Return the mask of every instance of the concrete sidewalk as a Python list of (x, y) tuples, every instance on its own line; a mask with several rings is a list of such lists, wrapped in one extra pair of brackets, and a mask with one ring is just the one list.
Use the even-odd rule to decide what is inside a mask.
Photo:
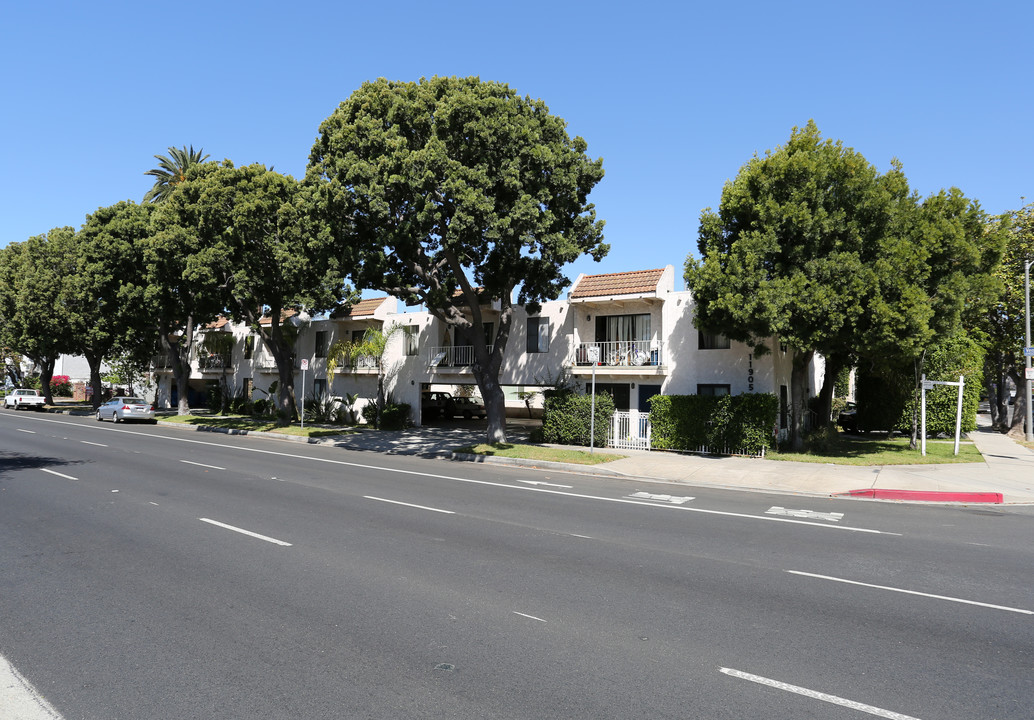
[[(717, 457), (656, 451), (616, 451), (608, 448), (596, 452), (620, 454), (628, 457), (600, 465), (592, 466), (477, 456), (465, 456), (455, 458), (491, 464), (502, 464), (681, 483), (690, 485), (773, 491), (797, 494), (838, 495), (860, 490), (876, 490), (875, 498), (892, 496), (888, 491), (918, 491), (924, 493), (1001, 493), (1004, 503), (1034, 504), (1034, 452), (991, 429), (989, 417), (982, 413), (978, 418), (978, 428), (965, 439), (974, 443), (984, 456), (984, 463), (881, 466), (857, 466), (791, 462), (739, 457)], [(364, 433), (324, 441), (339, 447), (355, 450), (443, 457), (451, 456), (451, 448), (483, 441), (484, 430), (451, 424), (396, 432)], [(529, 428), (518, 422), (507, 426), (508, 438), (514, 442), (526, 441)], [(967, 502), (986, 501), (972, 497), (936, 497), (941, 501)]]
[[(773, 491), (801, 494), (838, 495), (860, 490), (895, 491), (919, 491), (925, 493), (1001, 493), (1004, 503), (1034, 504), (1034, 452), (991, 429), (988, 416), (978, 414), (978, 428), (965, 439), (973, 442), (984, 456), (982, 463), (920, 465), (860, 466), (807, 463), (736, 457), (715, 457), (654, 451), (635, 452), (621, 451), (629, 457), (608, 463), (603, 468), (626, 475), (703, 486)], [(975, 499), (958, 497), (950, 501), (967, 502)], [(888, 492), (876, 492), (875, 497), (894, 495)]]

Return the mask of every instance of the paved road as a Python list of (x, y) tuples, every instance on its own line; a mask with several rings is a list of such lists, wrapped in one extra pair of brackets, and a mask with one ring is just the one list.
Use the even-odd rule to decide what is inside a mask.
[(902, 718), (1028, 718), (1034, 620), (1032, 511), (1028, 508), (950, 508), (866, 504), (842, 499), (802, 498), (527, 471), (186, 432), (171, 428), (111, 426), (86, 419), (0, 412), (0, 653), (65, 718), (629, 718)]

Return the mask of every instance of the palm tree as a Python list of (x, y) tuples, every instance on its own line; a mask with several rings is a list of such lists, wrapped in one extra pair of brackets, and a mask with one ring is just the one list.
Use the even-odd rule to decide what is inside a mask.
[(387, 373), (385, 366), (385, 357), (389, 343), (392, 337), (405, 331), (405, 325), (393, 324), (385, 328), (368, 328), (360, 342), (339, 341), (333, 344), (328, 352), (327, 369), (331, 379), (338, 369), (344, 367), (353, 373), (363, 360), (374, 363), (377, 369), (377, 389), (375, 427), (379, 428), (385, 400), (384, 386)]
[(191, 144), (189, 151), (186, 146), (180, 149), (169, 147), (169, 157), (158, 155), (153, 156), (159, 161), (159, 166), (144, 173), (156, 178), (154, 186), (144, 195), (143, 202), (162, 203), (170, 195), (176, 184), (184, 180), (187, 172), (190, 168), (203, 162), (210, 156), (206, 155), (202, 156), (203, 148), (195, 152)]

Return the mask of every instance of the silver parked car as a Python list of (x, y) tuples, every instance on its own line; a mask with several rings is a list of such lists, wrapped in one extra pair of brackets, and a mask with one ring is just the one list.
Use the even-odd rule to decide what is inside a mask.
[(96, 417), (98, 421), (109, 419), (115, 423), (134, 420), (156, 423), (155, 413), (152, 405), (143, 399), (135, 397), (115, 397), (99, 407)]

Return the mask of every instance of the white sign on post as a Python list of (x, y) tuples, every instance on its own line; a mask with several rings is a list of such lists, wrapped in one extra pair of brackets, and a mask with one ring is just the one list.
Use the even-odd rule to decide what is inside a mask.
[[(302, 393), (304, 397), (305, 379), (305, 372), (307, 371), (309, 363), (308, 358), (300, 360), (300, 367), (302, 371)], [(301, 428), (304, 429), (304, 399), (301, 404), (300, 423)]]
[(1034, 367), (1030, 368), (1024, 368), (1025, 376), (1025, 380), (1034, 380)]

